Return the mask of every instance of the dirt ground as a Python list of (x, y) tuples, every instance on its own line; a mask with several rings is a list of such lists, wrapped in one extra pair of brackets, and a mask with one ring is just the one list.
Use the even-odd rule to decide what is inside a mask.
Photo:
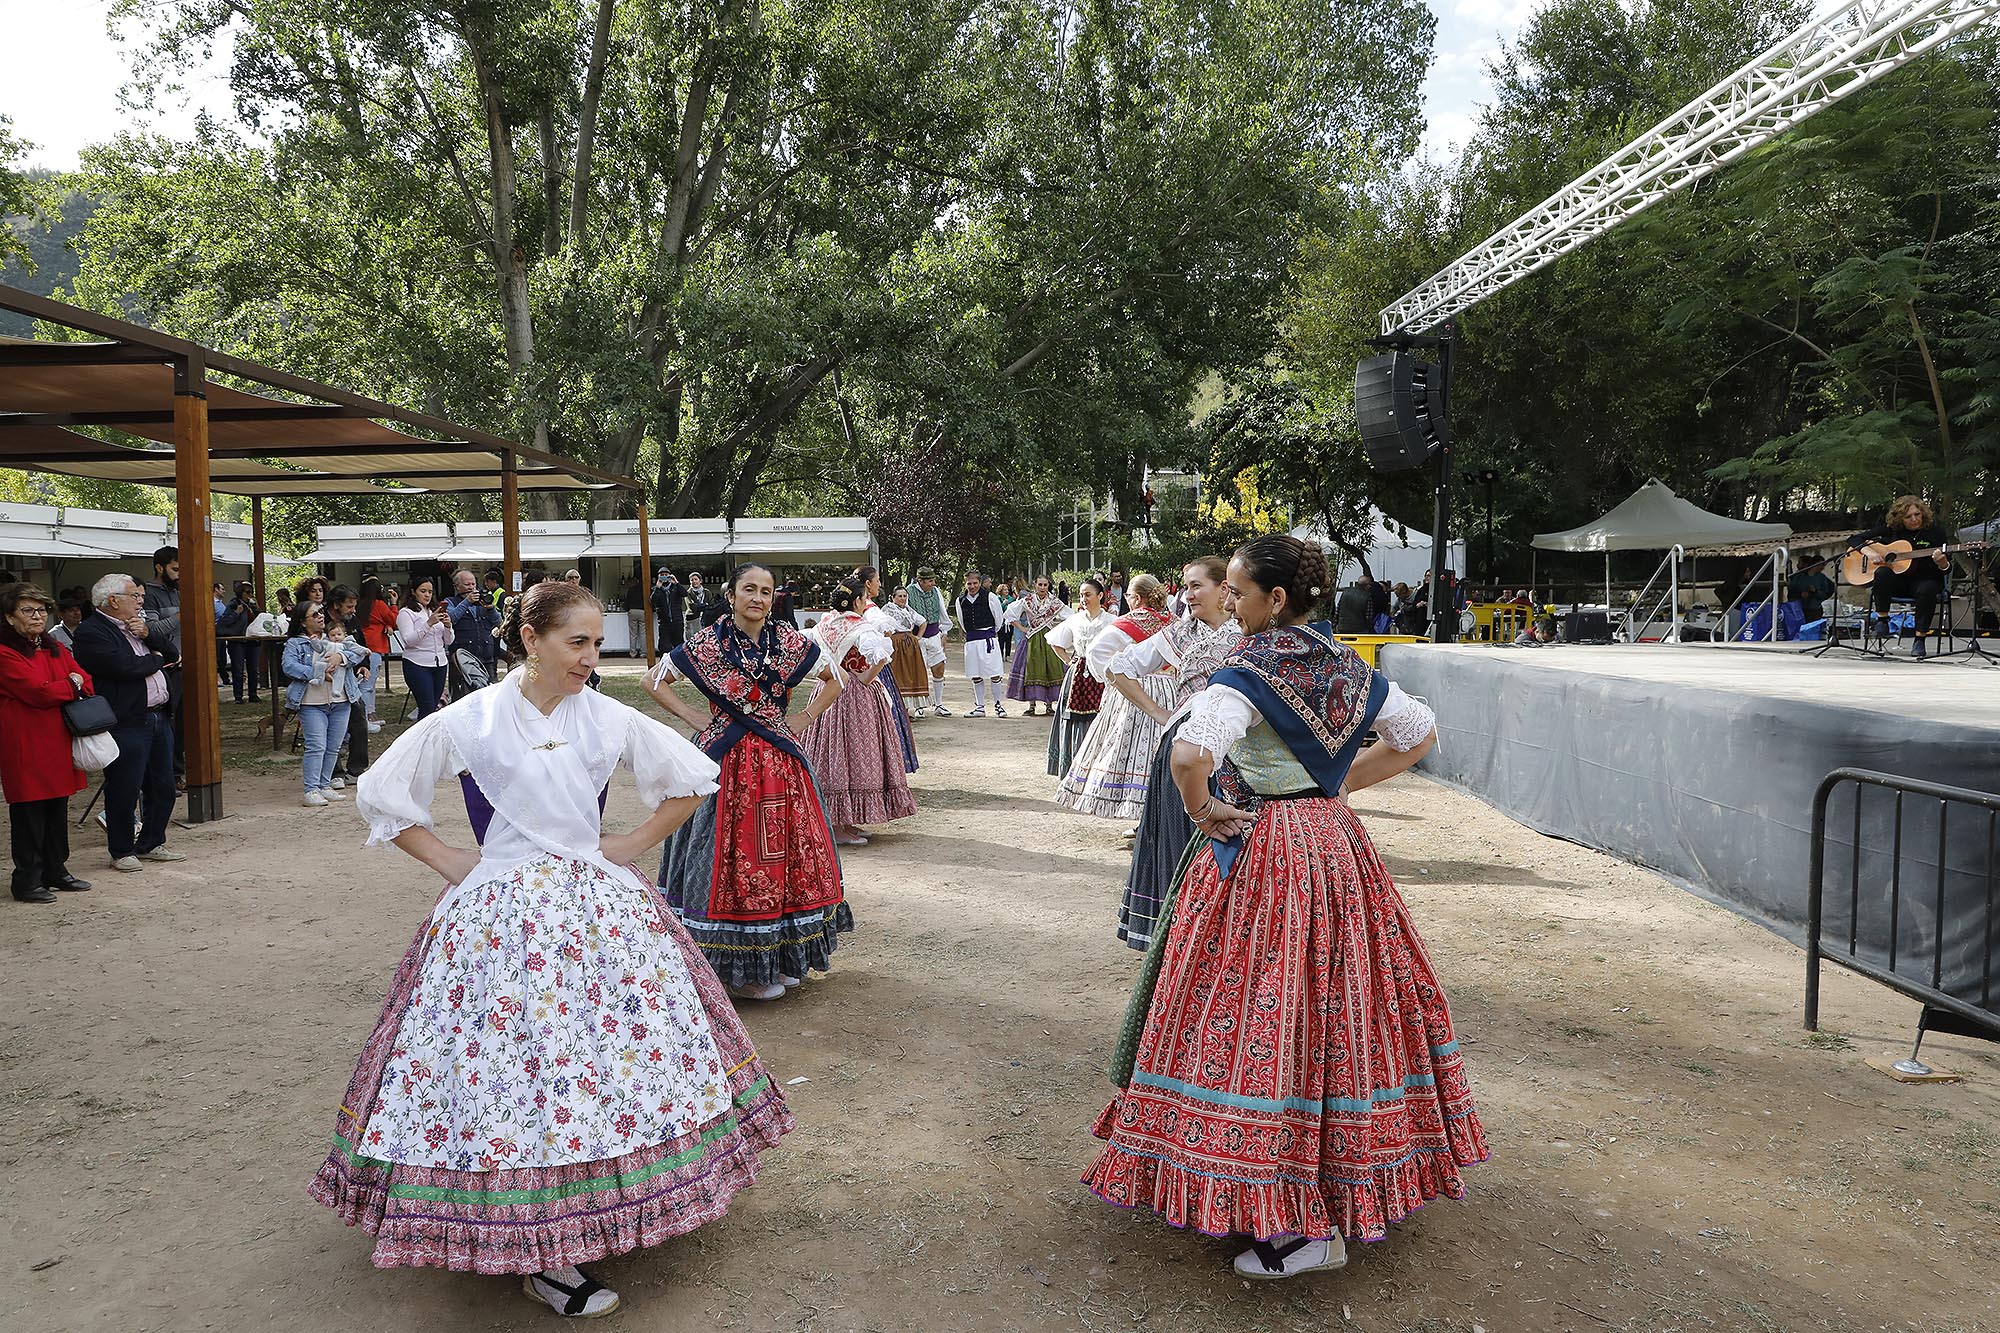
[[(1903, 1087), (1861, 1063), (1905, 1047), (1916, 1007), (1861, 979), (1830, 972), (1822, 1034), (1800, 1029), (1800, 950), (1640, 870), (1522, 829), (1475, 801), (1413, 776), (1357, 797), (1448, 986), (1494, 1158), (1469, 1172), (1470, 1198), (1436, 1203), (1334, 1274), (1254, 1287), (1227, 1274), (1233, 1249), (1100, 1204), (1077, 1183), (1096, 1148), (1087, 1128), (1110, 1092), (1101, 1071), (1138, 958), (1113, 933), (1125, 861), (1115, 825), (1058, 810), (1041, 767), (1044, 726), (1020, 719), (920, 721), (919, 813), (845, 859), (858, 931), (843, 942), (833, 976), (745, 1016), (800, 1123), (725, 1219), (693, 1235), (600, 1265), (625, 1300), (614, 1321), (641, 1330), (1197, 1329), (1210, 1330), (1968, 1330), (2000, 1327), (2000, 1051), (1973, 1041), (1935, 1039), (1930, 1060), (1969, 1075), (1961, 1085)], [(261, 757), (232, 716), (226, 821), (173, 833), (189, 862), (118, 876), (94, 846), (72, 862), (98, 889), (43, 907), (10, 904), (0, 942), (0, 1329), (549, 1329), (555, 1324), (505, 1279), (370, 1267), (368, 1239), (307, 1199), (305, 1186), (328, 1147), (337, 1101), (396, 962), (439, 889), (431, 873), (393, 851), (364, 852), (352, 805), (302, 810), (295, 763)], [(636, 819), (629, 780), (614, 782), (610, 820)], [(458, 797), (441, 790), (441, 831), (464, 830)]]

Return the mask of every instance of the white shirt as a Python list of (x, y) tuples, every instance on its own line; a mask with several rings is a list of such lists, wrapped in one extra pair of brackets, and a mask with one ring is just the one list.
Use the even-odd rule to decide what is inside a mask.
[[(1225, 756), (1230, 748), (1242, 740), (1262, 719), (1261, 713), (1244, 694), (1228, 686), (1211, 683), (1195, 700), (1177, 738), (1198, 746), (1215, 758)], [(1435, 728), (1435, 712), (1424, 702), (1407, 695), (1396, 683), (1389, 682), (1387, 696), (1371, 727), (1390, 748), (1401, 752), (1416, 748)]]
[(1077, 611), (1048, 632), (1047, 641), (1050, 646), (1068, 651), (1077, 656), (1087, 658), (1090, 647), (1096, 638), (1110, 626), (1114, 617), (1107, 611), (1101, 611), (1094, 617), (1083, 611)]

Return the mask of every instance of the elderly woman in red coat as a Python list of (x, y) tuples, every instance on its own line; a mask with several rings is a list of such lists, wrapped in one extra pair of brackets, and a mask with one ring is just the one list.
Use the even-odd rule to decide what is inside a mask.
[(63, 703), (93, 692), (92, 682), (65, 646), (45, 632), (56, 616), (56, 599), (30, 583), (13, 583), (0, 588), (0, 788), (8, 805), (13, 858), (12, 895), (19, 902), (47, 903), (55, 900), (52, 890), (81, 891), (92, 887), (69, 873), (67, 799), (85, 787), (86, 777), (71, 761), (71, 741), (60, 709)]

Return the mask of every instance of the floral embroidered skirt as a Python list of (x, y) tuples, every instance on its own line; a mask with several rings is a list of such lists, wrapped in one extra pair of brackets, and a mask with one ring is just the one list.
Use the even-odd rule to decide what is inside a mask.
[(1175, 720), (1164, 730), (1156, 747), (1119, 913), (1118, 936), (1132, 948), (1143, 952), (1151, 946), (1157, 917), (1196, 829), (1188, 817), (1178, 789), (1172, 784), (1171, 751), (1182, 722)]
[(1211, 848), (1200, 849), (1181, 884), (1130, 1082), (1099, 1117), (1093, 1132), (1108, 1142), (1083, 1182), (1111, 1204), (1152, 1209), (1175, 1226), (1265, 1239), (1280, 1233), (1371, 1240), (1429, 1199), (1465, 1193), (1460, 1169), (1489, 1155), (1444, 997), (1403, 902), (1358, 820), (1343, 803), (1322, 797), (1267, 803), (1228, 879), (1220, 881)]
[(1048, 629), (1033, 633), (1014, 653), (1006, 693), (1008, 699), (1021, 702), (1054, 704), (1059, 698), (1065, 671), (1064, 662), (1047, 641)]
[[(902, 746), (886, 692), (872, 683), (863, 687), (854, 676), (845, 676), (842, 691), (834, 704), (805, 729), (802, 737), (828, 817), (836, 827), (883, 823), (915, 815), (917, 807), (909, 788)], [(826, 687), (823, 682), (816, 686), (813, 697)]]
[(449, 890), (407, 950), (340, 1106), (332, 1149), (309, 1186), (312, 1197), (376, 1237), (372, 1258), (378, 1267), (429, 1266), (486, 1273), (532, 1273), (649, 1246), (719, 1218), (793, 1120), (711, 970), (657, 893), (635, 874), (614, 876), (587, 862), (545, 855), (486, 881)]
[[(1059, 804), (1082, 813), (1117, 819), (1138, 819), (1144, 809), (1151, 767), (1160, 736), (1160, 725), (1115, 689), (1107, 688), (1097, 721), (1078, 750), (1055, 798)], [(1149, 697), (1163, 707), (1171, 708), (1177, 693), (1177, 680), (1170, 674), (1158, 673), (1141, 678), (1139, 683)]]
[(831, 832), (810, 772), (798, 759), (754, 735), (743, 738), (722, 757), (718, 789), (668, 841), (663, 852), (659, 881), (665, 898), (724, 984), (767, 987), (783, 976), (802, 978), (808, 969), (828, 970), (839, 933), (854, 929)]

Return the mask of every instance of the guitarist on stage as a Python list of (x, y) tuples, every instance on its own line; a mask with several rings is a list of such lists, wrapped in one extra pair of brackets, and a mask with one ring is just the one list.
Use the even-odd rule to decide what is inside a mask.
[(1904, 495), (1890, 504), (1884, 527), (1852, 536), (1847, 545), (1854, 550), (1873, 543), (1908, 542), (1917, 557), (1907, 570), (1901, 573), (1883, 567), (1874, 577), (1871, 607), (1876, 617), (1886, 617), (1894, 597), (1914, 600), (1915, 630), (1913, 654), (1917, 659), (1926, 657), (1926, 643), (1944, 587), (1944, 575), (1950, 561), (1941, 549), (1927, 558), (1923, 552), (1949, 545), (1948, 535), (1936, 524), (1932, 508), (1917, 495)]

